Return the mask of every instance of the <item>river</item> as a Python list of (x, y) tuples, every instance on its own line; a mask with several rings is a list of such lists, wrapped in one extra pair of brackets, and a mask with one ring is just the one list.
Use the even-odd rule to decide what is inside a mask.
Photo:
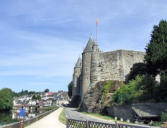
[(0, 111), (0, 125), (6, 124), (14, 122), (18, 121), (16, 119), (12, 119), (12, 111)]
[[(2, 125), (11, 123), (19, 121), (18, 120), (18, 114), (19, 110), (12, 110), (10, 111), (0, 111), (0, 127)], [(30, 112), (26, 111), (26, 119), (32, 118), (39, 114), (50, 110), (49, 106), (48, 108), (43, 108), (38, 110), (38, 112), (34, 109)]]

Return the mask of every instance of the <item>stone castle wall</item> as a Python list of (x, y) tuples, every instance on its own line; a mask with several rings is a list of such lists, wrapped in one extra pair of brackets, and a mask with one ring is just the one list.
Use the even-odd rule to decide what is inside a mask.
[[(73, 87), (74, 91), (73, 89), (74, 96), (75, 95), (81, 94), (80, 95), (83, 100), (84, 95), (87, 93), (88, 89), (100, 81), (112, 80), (125, 81), (129, 74), (130, 70), (135, 63), (143, 62), (144, 58), (144, 52), (135, 51), (125, 50), (119, 50), (108, 52), (101, 52), (99, 51), (96, 43), (94, 43), (92, 39), (90, 39), (83, 53), (82, 54), (82, 67), (79, 68), (81, 69), (77, 69), (77, 70), (81, 71), (78, 73), (74, 73), (76, 72), (76, 67), (74, 68)], [(80, 84), (77, 83), (77, 81), (80, 81)], [(75, 80), (79, 78), (79, 80)], [(77, 89), (80, 88), (79, 90)]]
[(123, 76), (123, 80), (125, 80), (127, 78), (131, 68), (132, 68), (133, 64), (141, 62), (144, 62), (144, 57), (145, 53), (144, 52), (134, 51), (122, 50), (122, 59), (123, 71), (124, 75)]
[(80, 91), (81, 79), (80, 75), (81, 73), (81, 68), (79, 67), (75, 67), (74, 69), (73, 80), (73, 84), (72, 93), (72, 97), (77, 96), (75, 95), (80, 95)]
[(144, 57), (144, 53), (142, 52), (133, 51), (123, 50), (116, 50), (118, 51), (106, 52), (96, 53), (92, 53), (92, 58), (91, 75), (91, 84), (94, 83), (101, 81), (110, 80), (114, 80), (125, 81), (126, 77), (127, 77), (129, 72), (130, 72), (130, 68), (132, 67), (134, 63), (141, 62), (143, 62)]

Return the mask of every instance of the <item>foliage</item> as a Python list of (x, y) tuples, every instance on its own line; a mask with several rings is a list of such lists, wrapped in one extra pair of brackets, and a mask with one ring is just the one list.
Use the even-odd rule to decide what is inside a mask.
[(162, 74), (161, 77), (161, 82), (159, 88), (161, 88), (159, 95), (161, 96), (161, 100), (167, 102), (167, 75), (166, 74)]
[(165, 128), (167, 127), (164, 127), (164, 122), (167, 122), (167, 113), (163, 112), (162, 111), (161, 120), (160, 122), (157, 121), (153, 121), (151, 125), (152, 126), (160, 126)]
[(165, 74), (161, 74), (161, 81), (159, 86), (155, 87), (155, 98), (157, 102), (167, 102), (167, 75)]
[(49, 92), (49, 89), (45, 89), (44, 92), (47, 92), (45, 93)]
[(109, 81), (109, 83), (108, 81), (104, 87), (104, 92), (105, 94), (109, 93), (110, 89), (112, 85), (112, 81)]
[(0, 108), (1, 112), (3, 110), (10, 110), (12, 108), (13, 102), (13, 93), (11, 89), (5, 88), (3, 89), (1, 89), (0, 92)]
[(59, 116), (59, 121), (64, 124), (66, 124), (67, 120), (65, 116), (65, 110), (63, 109)]
[(68, 85), (68, 95), (71, 99), (72, 95), (72, 83), (71, 81)]
[(18, 97), (26, 95), (32, 95), (37, 93), (34, 91), (22, 90), (23, 91), (16, 93), (17, 92), (13, 92), (15, 97)]
[(148, 69), (148, 73), (151, 74), (155, 75), (160, 72), (167, 69), (167, 64), (166, 66), (167, 62), (167, 21), (163, 20), (161, 20), (158, 26), (156, 24), (154, 27), (153, 31), (151, 35), (151, 39), (149, 44), (146, 46), (146, 50), (145, 61)]
[(48, 107), (44, 107), (40, 108), (40, 111), (47, 112), (45, 111), (56, 110), (59, 108), (56, 106), (50, 106)]
[(32, 98), (32, 100), (40, 100), (41, 98), (41, 96), (37, 94), (34, 94)]
[(146, 92), (139, 98), (143, 101), (146, 100), (155, 101), (156, 99), (155, 88), (157, 84), (157, 82), (156, 82), (154, 77), (147, 74), (148, 75), (143, 76), (142, 82), (141, 85), (143, 91)]
[[(143, 94), (143, 90), (141, 90), (139, 89), (142, 82), (143, 76), (137, 76), (136, 79), (131, 81), (126, 85), (121, 86), (121, 88), (115, 92), (115, 93), (112, 98), (112, 102), (116, 104), (127, 104), (132, 103), (135, 99), (136, 98), (142, 95)], [(137, 91), (138, 90), (140, 91)]]
[(18, 120), (14, 119), (12, 119), (12, 112), (10, 111), (1, 111), (0, 114), (0, 126), (3, 125), (15, 122), (19, 121)]
[(161, 116), (161, 121), (163, 122), (167, 122), (167, 113), (165, 113), (163, 112)]
[(108, 81), (104, 87), (104, 92), (102, 98), (103, 103), (106, 97), (109, 92), (112, 85), (112, 81)]
[(137, 75), (142, 75), (146, 74), (146, 64), (142, 63), (135, 63), (131, 69), (128, 77), (127, 81), (134, 80), (135, 79)]
[(117, 104), (119, 105), (124, 104), (128, 104), (132, 103), (148, 101), (155, 102), (167, 102), (167, 75), (165, 75), (161, 76), (161, 83), (158, 83), (156, 82), (154, 77), (150, 75), (145, 75), (141, 76), (137, 76), (136, 79), (132, 80), (128, 83), (122, 86), (121, 87), (120, 89), (116, 91), (112, 97), (112, 100), (113, 104)]

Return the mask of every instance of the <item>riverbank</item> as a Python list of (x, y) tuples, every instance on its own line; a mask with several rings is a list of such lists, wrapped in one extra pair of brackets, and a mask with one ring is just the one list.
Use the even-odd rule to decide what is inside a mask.
[(8, 110), (10, 111), (0, 111), (0, 126), (3, 125), (16, 122), (18, 121), (16, 119), (12, 119), (12, 110)]
[[(39, 116), (33, 117), (35, 118), (27, 119), (24, 123), (25, 126), (31, 125), (30, 124), (35, 122), (35, 121), (39, 120), (44, 117), (51, 113), (52, 112), (56, 110), (56, 109), (52, 110), (51, 110), (38, 115)], [(8, 124), (0, 126), (0, 128), (18, 128), (19, 126), (19, 122), (15, 122), (15, 123)]]

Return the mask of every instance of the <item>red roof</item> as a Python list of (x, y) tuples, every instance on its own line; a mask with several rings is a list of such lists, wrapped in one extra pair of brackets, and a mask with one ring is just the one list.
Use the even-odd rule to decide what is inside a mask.
[(48, 95), (53, 95), (53, 92), (49, 92)]

